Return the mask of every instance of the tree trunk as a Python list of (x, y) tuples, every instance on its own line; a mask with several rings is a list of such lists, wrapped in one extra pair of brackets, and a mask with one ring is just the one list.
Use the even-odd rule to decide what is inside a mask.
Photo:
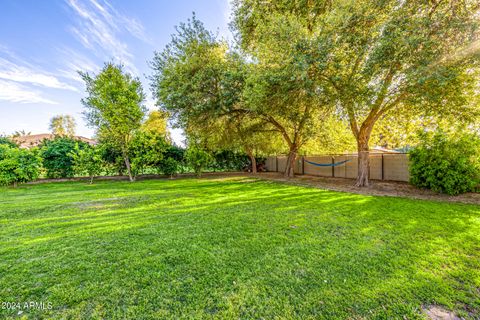
[(294, 144), (290, 149), (290, 151), (287, 159), (286, 168), (284, 173), (284, 177), (287, 178), (289, 178), (294, 177), (295, 173), (294, 169), (295, 167), (295, 162), (297, 154), (297, 148)]
[(14, 181), (13, 184), (13, 188), (17, 188), (18, 185), (17, 181)]
[(128, 175), (130, 183), (134, 181), (133, 175), (132, 177), (131, 166), (130, 161), (128, 156), (125, 152), (124, 154), (124, 159), (127, 170)]
[(93, 183), (94, 176), (92, 176), (94, 175), (90, 176), (90, 184), (94, 184)]
[(369, 155), (368, 136), (363, 135), (359, 135), (359, 138), (357, 143), (358, 147), (358, 171), (357, 180), (355, 186), (360, 187), (369, 187)]
[(250, 159), (251, 163), (252, 170), (252, 174), (257, 174), (257, 164), (256, 159), (252, 152), (247, 152), (248, 155)]

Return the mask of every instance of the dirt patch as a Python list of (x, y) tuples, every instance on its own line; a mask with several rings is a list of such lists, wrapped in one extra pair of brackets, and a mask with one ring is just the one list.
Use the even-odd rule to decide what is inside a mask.
[(423, 308), (424, 313), (426, 314), (429, 319), (436, 320), (461, 320), (461, 318), (457, 316), (452, 312), (445, 309), (439, 306), (428, 306), (430, 307)]
[(82, 210), (97, 209), (101, 209), (106, 207), (109, 206), (117, 204), (118, 201), (122, 201), (122, 199), (120, 198), (105, 198), (103, 199), (86, 201), (76, 202), (70, 204)]
[(329, 178), (303, 175), (288, 179), (284, 178), (283, 174), (279, 173), (269, 172), (259, 174), (258, 177), (262, 179), (286, 182), (292, 184), (317, 187), (323, 189), (361, 194), (386, 196), (405, 197), (416, 199), (444, 201), (451, 202), (457, 202), (480, 205), (480, 193), (468, 193), (456, 196), (452, 196), (436, 193), (429, 190), (424, 190), (416, 188), (408, 183), (400, 182), (372, 180), (370, 186), (362, 188), (354, 186), (354, 180), (342, 178)]

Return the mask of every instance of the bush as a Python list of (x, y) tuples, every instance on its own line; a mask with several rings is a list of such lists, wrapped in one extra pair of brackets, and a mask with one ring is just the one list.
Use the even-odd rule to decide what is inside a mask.
[(169, 176), (172, 177), (178, 172), (178, 162), (174, 159), (170, 157), (163, 159), (161, 166), (162, 170), (162, 171), (164, 174)]
[(18, 144), (16, 143), (11, 139), (9, 137), (3, 136), (0, 135), (0, 145), (6, 145), (13, 148), (18, 147)]
[(160, 171), (164, 154), (168, 147), (168, 145), (164, 137), (161, 133), (150, 131), (138, 131), (134, 137), (131, 146), (131, 157), (132, 171), (136, 174), (143, 173), (146, 168), (152, 168), (157, 170), (155, 171)]
[(250, 164), (250, 158), (245, 153), (241, 153), (228, 150), (221, 150), (223, 151), (218, 151), (214, 153), (213, 158), (214, 156), (214, 162), (212, 166), (213, 170), (224, 171), (240, 171), (249, 166)]
[(38, 178), (41, 165), (41, 159), (36, 150), (21, 149), (4, 144), (0, 144), (0, 185), (12, 185), (16, 186), (18, 183), (31, 181)]
[(200, 178), (202, 171), (212, 162), (212, 158), (210, 154), (204, 150), (196, 146), (190, 146), (185, 153), (185, 159), (187, 163), (194, 171)]
[(112, 143), (107, 140), (101, 140), (99, 144), (96, 147), (103, 161), (105, 168), (104, 168), (107, 174), (117, 174), (121, 176), (126, 171), (126, 167), (124, 159), (122, 155), (121, 150)]
[(103, 172), (104, 168), (104, 162), (102, 158), (101, 150), (93, 147), (89, 147), (82, 150), (77, 148), (77, 150), (71, 154), (74, 164), (74, 170), (77, 175), (88, 175), (90, 178), (90, 184), (92, 184), (94, 177), (99, 175)]
[(411, 183), (415, 186), (453, 195), (473, 191), (480, 182), (480, 138), (472, 134), (449, 136), (441, 131), (433, 133), (425, 133), (421, 135), (421, 144), (410, 152), (410, 165)]
[(41, 146), (41, 155), (43, 159), (43, 163), (48, 178), (64, 178), (73, 177), (75, 172), (74, 169), (74, 163), (72, 154), (89, 146), (87, 143), (67, 137), (57, 137), (52, 140), (44, 140)]

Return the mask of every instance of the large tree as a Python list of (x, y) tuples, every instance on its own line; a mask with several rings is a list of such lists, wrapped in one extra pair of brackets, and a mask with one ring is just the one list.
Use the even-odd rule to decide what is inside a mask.
[[(352, 132), (356, 139), (359, 156), (357, 186), (368, 186), (369, 154), (370, 138), (376, 122), (387, 113), (394, 114), (401, 111), (411, 113), (455, 113), (459, 116), (470, 115), (468, 97), (475, 94), (475, 74), (472, 70), (478, 57), (478, 42), (474, 42), (478, 34), (479, 3), (475, 0), (430, 1), (416, 0), (407, 1), (391, 0), (380, 1), (364, 0), (312, 1), (308, 0), (284, 1), (236, 0), (234, 4), (234, 25), (243, 47), (255, 55), (269, 37), (277, 33), (278, 26), (293, 25), (297, 28), (290, 38), (308, 52), (303, 61), (311, 71), (306, 76), (305, 81), (315, 81), (321, 89), (319, 93), (335, 101), (338, 109), (349, 123)], [(271, 47), (272, 52), (278, 51), (277, 47)]]
[(246, 64), (238, 54), (229, 51), (228, 45), (224, 42), (217, 39), (212, 33), (205, 29), (202, 23), (194, 17), (187, 23), (182, 23), (177, 29), (177, 33), (167, 47), (161, 52), (156, 52), (152, 64), (154, 72), (152, 79), (152, 88), (158, 104), (163, 109), (171, 113), (177, 125), (184, 129), (192, 143), (201, 145), (205, 147), (235, 147), (240, 143), (246, 152), (251, 154), (254, 162), (251, 136), (257, 133), (248, 129), (241, 121), (252, 121), (256, 115), (245, 108), (242, 97), (245, 80)]
[(161, 135), (168, 141), (172, 141), (170, 135), (168, 128), (168, 120), (169, 116), (168, 113), (160, 110), (156, 110), (148, 113), (147, 117), (141, 127), (142, 131), (159, 133)]
[(248, 109), (253, 111), (259, 118), (268, 123), (279, 133), (286, 143), (288, 157), (284, 174), (287, 178), (294, 176), (296, 158), (301, 148), (316, 135), (315, 128), (322, 125), (330, 109), (330, 105), (323, 95), (317, 94), (319, 89), (315, 82), (308, 80), (308, 75), (311, 71), (308, 65), (303, 63), (305, 53), (303, 48), (298, 46), (289, 39), (291, 34), (292, 26), (284, 25), (276, 29), (279, 32), (268, 36), (257, 50), (257, 61), (251, 65), (244, 92), (244, 98)]
[(71, 137), (75, 135), (76, 123), (73, 117), (69, 115), (59, 115), (52, 117), (50, 120), (50, 126), (49, 126), (52, 133), (53, 134), (59, 136), (69, 136)]
[[(249, 135), (258, 135), (258, 127), (278, 134), (284, 139), (289, 155), (289, 159), (285, 172), (286, 176), (294, 176), (294, 161), (299, 149), (308, 139), (311, 134), (310, 129), (321, 104), (314, 82), (301, 81), (308, 71), (302, 62), (304, 50), (292, 45), (288, 38), (288, 28), (277, 37), (270, 39), (284, 55), (280, 56), (261, 48), (262, 59), (252, 61), (223, 42), (217, 40), (215, 36), (204, 28), (203, 24), (194, 17), (189, 23), (180, 25), (171, 42), (164, 51), (155, 54), (152, 66), (155, 72), (152, 78), (152, 88), (159, 104), (172, 113), (184, 128), (206, 125), (213, 119), (218, 120), (225, 124), (234, 122), (245, 121), (247, 125), (241, 123), (236, 126), (224, 127), (234, 129), (233, 133), (238, 139), (240, 130), (243, 141), (254, 141)], [(256, 123), (255, 127), (247, 124)]]
[(143, 104), (145, 97), (140, 80), (132, 76), (124, 71), (122, 66), (111, 63), (106, 63), (103, 69), (96, 75), (91, 75), (87, 73), (80, 73), (86, 84), (87, 97), (81, 100), (86, 109), (84, 113), (89, 125), (97, 130), (97, 134), (101, 140), (105, 140), (118, 147), (121, 152), (130, 181), (134, 180), (132, 173), (130, 160), (131, 146), (134, 134), (141, 126), (146, 110)]

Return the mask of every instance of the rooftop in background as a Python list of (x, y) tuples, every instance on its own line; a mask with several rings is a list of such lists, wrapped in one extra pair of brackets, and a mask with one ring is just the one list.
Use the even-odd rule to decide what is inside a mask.
[[(30, 135), (14, 137), (11, 139), (14, 141), (22, 148), (26, 148), (27, 149), (32, 148), (38, 146), (42, 143), (43, 140), (51, 140), (55, 138), (56, 136), (52, 134), (38, 134), (34, 135)], [(91, 139), (81, 136), (73, 136), (74, 139), (82, 141), (87, 143), (91, 145), (96, 145), (96, 140)]]

